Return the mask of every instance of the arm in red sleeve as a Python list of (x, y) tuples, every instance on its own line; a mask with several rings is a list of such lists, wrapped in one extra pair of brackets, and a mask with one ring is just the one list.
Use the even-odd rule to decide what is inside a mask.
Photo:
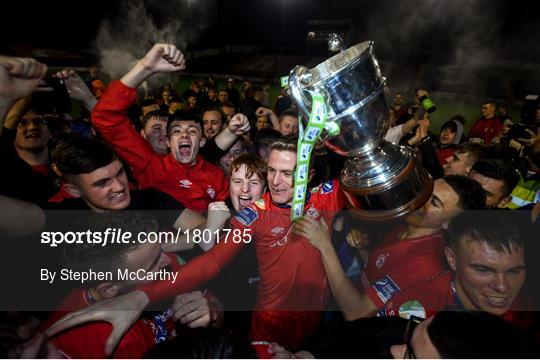
[(120, 81), (114, 81), (107, 89), (92, 111), (91, 117), (93, 125), (99, 133), (113, 148), (118, 155), (128, 163), (132, 170), (135, 177), (147, 168), (155, 154), (150, 145), (136, 130), (129, 120), (127, 113), (127, 109), (135, 103), (137, 94), (135, 89), (126, 86)]
[(185, 292), (192, 291), (213, 278), (231, 261), (244, 246), (244, 242), (236, 243), (232, 242), (232, 232), (236, 228), (243, 230), (243, 226), (234, 219), (231, 223), (231, 234), (227, 239), (223, 238), (209, 251), (197, 257), (178, 269), (178, 274), (176, 282), (168, 281), (157, 281), (137, 289), (146, 293), (151, 303), (164, 300)]
[(225, 201), (229, 196), (229, 184), (226, 178), (225, 178), (224, 174), (220, 174), (221, 179), (220, 180), (220, 186), (218, 190), (217, 188), (216, 201)]

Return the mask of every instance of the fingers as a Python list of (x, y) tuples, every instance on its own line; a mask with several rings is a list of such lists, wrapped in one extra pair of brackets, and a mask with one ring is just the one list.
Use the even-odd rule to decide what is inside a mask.
[(50, 327), (45, 331), (48, 337), (51, 337), (65, 330), (80, 324), (88, 322), (94, 320), (93, 316), (96, 313), (92, 311), (88, 312), (84, 312), (83, 310), (73, 312), (65, 316), (58, 321)]
[(218, 202), (213, 202), (209, 204), (208, 208), (209, 212), (211, 210), (229, 210), (229, 209), (225, 202), (221, 201), (216, 201)]
[(164, 59), (172, 65), (178, 70), (185, 69), (185, 58), (181, 51), (173, 45), (169, 44), (157, 44), (154, 46), (158, 48), (155, 50), (159, 52)]
[(264, 116), (269, 114), (270, 110), (264, 107), (259, 107), (255, 112), (257, 116)]
[(23, 58), (0, 56), (0, 65), (3, 65), (8, 71), (9, 75), (20, 78), (29, 79), (40, 79), (44, 77), (47, 71), (47, 66), (31, 58)]
[(176, 297), (172, 307), (174, 312), (173, 317), (174, 320), (180, 320), (182, 324), (190, 323), (196, 320), (205, 319), (198, 322), (199, 323), (209, 323), (210, 319), (210, 308), (207, 300), (200, 291), (184, 294), (183, 294)]
[(76, 75), (75, 71), (66, 69), (63, 70), (54, 74), (53, 75), (59, 78), (63, 79), (67, 79), (71, 77), (72, 76)]
[(125, 334), (130, 328), (130, 326), (126, 327), (121, 327), (113, 326), (113, 330), (108, 338), (107, 338), (105, 346), (105, 352), (107, 356), (111, 356), (114, 351), (114, 350)]

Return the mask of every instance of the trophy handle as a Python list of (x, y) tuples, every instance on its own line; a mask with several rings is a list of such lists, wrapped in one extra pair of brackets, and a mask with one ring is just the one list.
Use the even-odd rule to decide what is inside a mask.
[(311, 112), (306, 105), (307, 102), (311, 106), (311, 103), (310, 99), (303, 96), (303, 91), (304, 87), (310, 83), (311, 79), (311, 74), (310, 70), (306, 67), (302, 66), (297, 66), (290, 72), (289, 79), (289, 86), (291, 94), (297, 105), (299, 110), (303, 113), (304, 116), (309, 117)]

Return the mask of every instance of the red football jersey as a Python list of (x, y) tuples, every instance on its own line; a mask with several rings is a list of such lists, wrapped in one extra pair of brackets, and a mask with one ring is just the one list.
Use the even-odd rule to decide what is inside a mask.
[[(329, 293), (325, 269), (319, 252), (304, 238), (291, 233), (292, 223), (290, 219), (291, 209), (271, 202), (270, 193), (265, 193), (263, 197), (240, 212), (231, 220), (231, 232), (227, 239), (222, 238), (210, 251), (192, 260), (181, 268), (177, 283), (162, 282), (150, 284), (141, 288), (150, 298), (152, 302), (172, 296), (180, 290), (185, 291), (192, 287), (197, 286), (213, 278), (245, 245), (244, 241), (235, 242), (233, 236), (236, 230), (241, 240), (254, 241), (258, 261), (261, 280), (258, 290), (256, 308), (260, 321), (252, 323), (251, 334), (263, 333), (257, 327), (264, 327), (262, 319), (273, 318), (272, 334), (265, 333), (265, 339), (258, 340), (274, 341), (281, 338), (280, 333), (282, 326), (294, 326), (291, 315), (288, 322), (282, 321), (283, 313), (288, 314), (292, 311), (303, 314), (297, 322), (318, 323), (319, 315), (312, 312), (323, 310)], [(312, 190), (305, 206), (305, 214), (317, 219), (324, 218), (329, 227), (336, 212), (344, 206), (345, 202), (337, 180), (326, 183)], [(291, 341), (291, 345), (298, 343), (298, 339), (308, 335), (307, 330)]]
[(136, 89), (129, 88), (119, 81), (114, 81), (109, 87), (97, 104), (92, 112), (92, 123), (105, 140), (112, 146), (117, 154), (128, 163), (138, 184), (141, 189), (153, 187), (167, 193), (183, 204), (187, 208), (200, 212), (207, 211), (209, 203), (217, 201), (224, 201), (228, 196), (228, 182), (222, 170), (218, 167), (207, 162), (199, 155), (194, 165), (185, 165), (178, 162), (171, 154), (161, 155), (154, 152), (151, 146), (135, 129), (129, 120), (127, 114), (127, 109), (136, 102)]
[(398, 228), (386, 237), (382, 244), (371, 252), (365, 269), (361, 276), (361, 281), (368, 296), (378, 308), (383, 308), (385, 304), (390, 298), (404, 289), (419, 281), (435, 275), (445, 270), (444, 249), (444, 239), (440, 233), (409, 239), (399, 239), (399, 235), (403, 232), (405, 228)]

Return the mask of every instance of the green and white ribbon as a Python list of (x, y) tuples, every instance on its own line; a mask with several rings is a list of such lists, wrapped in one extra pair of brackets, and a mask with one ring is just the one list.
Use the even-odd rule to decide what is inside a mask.
[[(309, 172), (309, 165), (311, 158), (312, 152), (319, 137), (324, 129), (328, 114), (324, 99), (322, 95), (316, 92), (308, 91), (312, 98), (312, 108), (308, 123), (304, 130), (301, 119), (299, 119), (299, 136), (298, 141), (297, 164), (295, 174), (295, 180), (293, 194), (293, 200), (291, 212), (291, 218), (293, 221), (302, 217), (303, 215), (306, 196)], [(339, 134), (339, 129), (336, 130)]]

